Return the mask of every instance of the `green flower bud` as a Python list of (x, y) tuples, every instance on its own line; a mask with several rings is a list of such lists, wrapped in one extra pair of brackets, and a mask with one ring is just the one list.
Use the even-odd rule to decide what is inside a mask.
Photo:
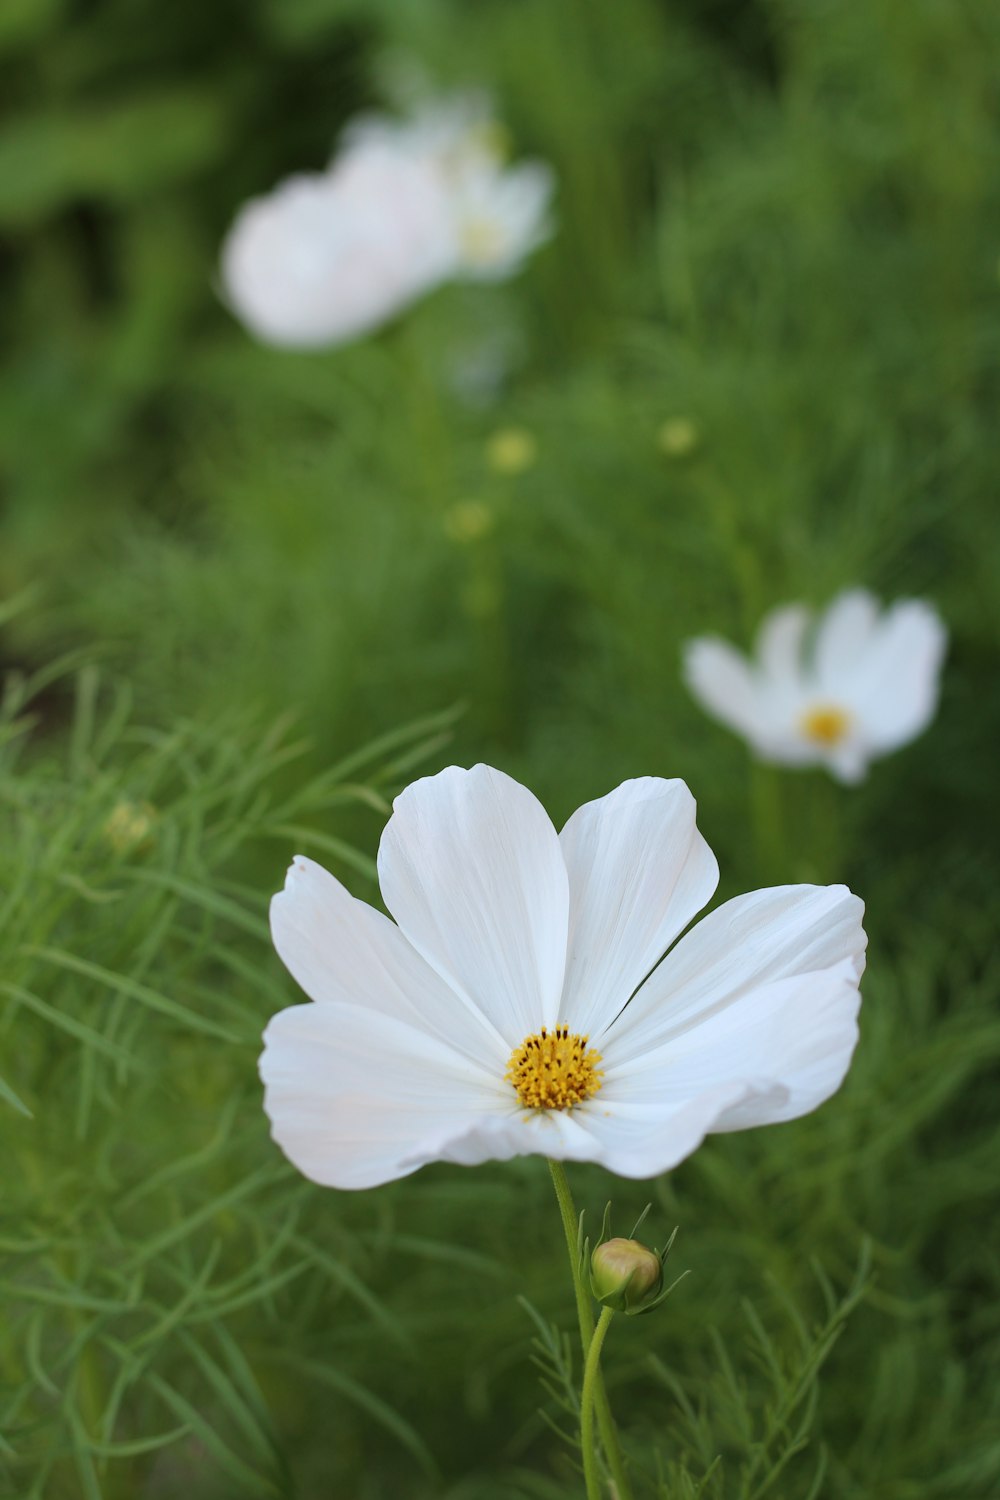
[(591, 1258), (591, 1286), (594, 1297), (598, 1302), (615, 1310), (636, 1314), (657, 1298), (661, 1290), (663, 1278), (661, 1256), (634, 1239), (612, 1238), (598, 1245)]

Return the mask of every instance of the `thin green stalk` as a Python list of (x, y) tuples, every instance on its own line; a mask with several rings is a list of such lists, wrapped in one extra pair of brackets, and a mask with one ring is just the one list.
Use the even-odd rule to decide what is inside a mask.
[(821, 883), (844, 880), (844, 814), (843, 799), (839, 789), (827, 774), (815, 775), (809, 788), (809, 808), (811, 823), (809, 834), (809, 848), (815, 851), (816, 880)]
[(594, 1437), (595, 1398), (602, 1379), (601, 1374), (600, 1358), (604, 1340), (615, 1311), (606, 1305), (602, 1310), (587, 1353), (583, 1380), (581, 1404), (581, 1447), (588, 1500), (600, 1500), (600, 1477), (596, 1457)]
[(754, 760), (750, 763), (751, 793), (751, 809), (757, 865), (761, 880), (773, 884), (789, 878), (786, 860), (782, 794), (778, 776), (773, 767)]
[[(549, 1166), (563, 1223), (574, 1286), (583, 1355), (587, 1359), (595, 1329), (590, 1290), (585, 1281), (579, 1253), (579, 1223), (563, 1163), (549, 1159)], [(614, 1481), (617, 1500), (634, 1500), (601, 1372), (598, 1367), (595, 1378), (593, 1400), (602, 1443)]]

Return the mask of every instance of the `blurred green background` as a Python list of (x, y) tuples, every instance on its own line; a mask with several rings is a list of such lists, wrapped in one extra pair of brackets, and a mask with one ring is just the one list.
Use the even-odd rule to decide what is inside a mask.
[[(997, 922), (1000, 554), (994, 518), (1000, 358), (1000, 11), (987, 0), (614, 0), (213, 0), (7, 0), (0, 13), (1, 649), (8, 675), (0, 734), (2, 805), (0, 1493), (18, 1500), (189, 1500), (565, 1497), (582, 1492), (572, 1453), (538, 1413), (572, 1426), (531, 1369), (534, 1324), (515, 1296), (569, 1331), (573, 1306), (544, 1162), (424, 1171), (403, 1184), (353, 1197), (304, 1184), (270, 1144), (255, 1071), (262, 1024), (298, 994), (269, 949), (265, 904), (298, 847), (374, 901), (373, 858), (391, 795), (414, 774), (483, 758), (530, 783), (557, 820), (632, 774), (682, 775), (693, 788), (729, 894), (773, 881), (846, 879), (868, 901), (871, 944), (860, 1051), (844, 1092), (814, 1117), (757, 1134), (715, 1138), (667, 1180), (619, 1185), (594, 1168), (573, 1173), (580, 1204), (597, 1217), (611, 1195), (622, 1230), (650, 1197), (654, 1238), (681, 1226), (674, 1263), (693, 1272), (656, 1318), (614, 1328), (607, 1367), (643, 1496), (983, 1500), (1000, 1493)], [(342, 123), (360, 109), (388, 105), (414, 65), (440, 90), (488, 86), (519, 154), (554, 163), (559, 233), (506, 285), (445, 288), (366, 342), (308, 357), (256, 346), (221, 305), (217, 248), (239, 205), (292, 171), (323, 167)], [(848, 792), (815, 775), (751, 768), (744, 745), (702, 716), (679, 682), (680, 643), (709, 630), (744, 644), (768, 607), (857, 585), (933, 600), (952, 632), (941, 710), (931, 730)], [(497, 433), (525, 433), (523, 465), (497, 463)]]

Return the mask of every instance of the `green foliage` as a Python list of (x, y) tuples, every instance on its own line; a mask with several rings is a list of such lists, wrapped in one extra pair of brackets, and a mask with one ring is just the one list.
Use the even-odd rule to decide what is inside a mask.
[[(814, 1117), (769, 1131), (715, 1138), (665, 1181), (623, 1185), (583, 1167), (572, 1175), (591, 1225), (610, 1193), (624, 1224), (652, 1197), (651, 1238), (681, 1227), (671, 1263), (690, 1272), (655, 1318), (615, 1321), (605, 1355), (609, 1390), (645, 1500), (984, 1500), (1000, 1491), (1000, 1254), (995, 1229), (998, 1065), (996, 669), (1000, 589), (991, 447), (1000, 387), (1000, 152), (995, 83), (1000, 13), (984, 1), (868, 4), (404, 0), (225, 0), (214, 5), (10, 0), (0, 11), (0, 260), (10, 287), (1, 305), (0, 470), (5, 497), (0, 638), (8, 671), (0, 728), (0, 1159), (0, 1493), (14, 1500), (319, 1499), (561, 1500), (578, 1494), (572, 1305), (545, 1168), (532, 1160), (468, 1172), (439, 1166), (368, 1195), (326, 1193), (297, 1178), (268, 1139), (255, 1069), (262, 1025), (297, 994), (269, 948), (265, 903), (297, 846), (375, 900), (373, 852), (395, 788), (450, 761), (492, 760), (532, 784), (557, 819), (633, 773), (685, 776), (731, 893), (772, 881), (845, 879), (867, 899), (872, 940), (858, 1056), (844, 1091)], [(491, 85), (518, 152), (551, 159), (559, 175), (559, 233), (515, 283), (443, 290), (370, 341), (306, 358), (256, 347), (222, 307), (215, 282), (218, 243), (239, 203), (293, 171), (323, 164), (344, 118), (397, 93), (412, 57), (437, 86)], [(953, 636), (941, 711), (931, 730), (848, 793), (817, 776), (748, 767), (744, 746), (703, 718), (678, 681), (680, 643), (705, 630), (745, 642), (764, 609), (856, 584), (934, 599)], [(520, 473), (497, 472), (487, 444), (511, 425), (530, 430), (538, 458)]]

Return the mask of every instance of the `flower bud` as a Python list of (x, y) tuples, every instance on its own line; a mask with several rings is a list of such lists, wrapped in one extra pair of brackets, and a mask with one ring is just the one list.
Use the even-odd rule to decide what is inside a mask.
[(486, 445), (486, 456), (489, 467), (499, 474), (518, 475), (531, 468), (537, 460), (538, 445), (534, 435), (527, 429), (520, 427), (505, 427), (493, 433)]
[(682, 459), (688, 457), (699, 445), (700, 435), (696, 424), (688, 417), (678, 416), (666, 420), (659, 429), (658, 442), (661, 452), (668, 457), (674, 459)]
[(158, 815), (155, 808), (148, 802), (136, 802), (122, 798), (115, 805), (103, 824), (103, 835), (116, 854), (123, 855), (145, 849), (151, 843)]
[(662, 1285), (662, 1263), (659, 1255), (634, 1239), (612, 1238), (598, 1245), (591, 1258), (591, 1288), (596, 1301), (617, 1311), (638, 1312), (658, 1296)]

